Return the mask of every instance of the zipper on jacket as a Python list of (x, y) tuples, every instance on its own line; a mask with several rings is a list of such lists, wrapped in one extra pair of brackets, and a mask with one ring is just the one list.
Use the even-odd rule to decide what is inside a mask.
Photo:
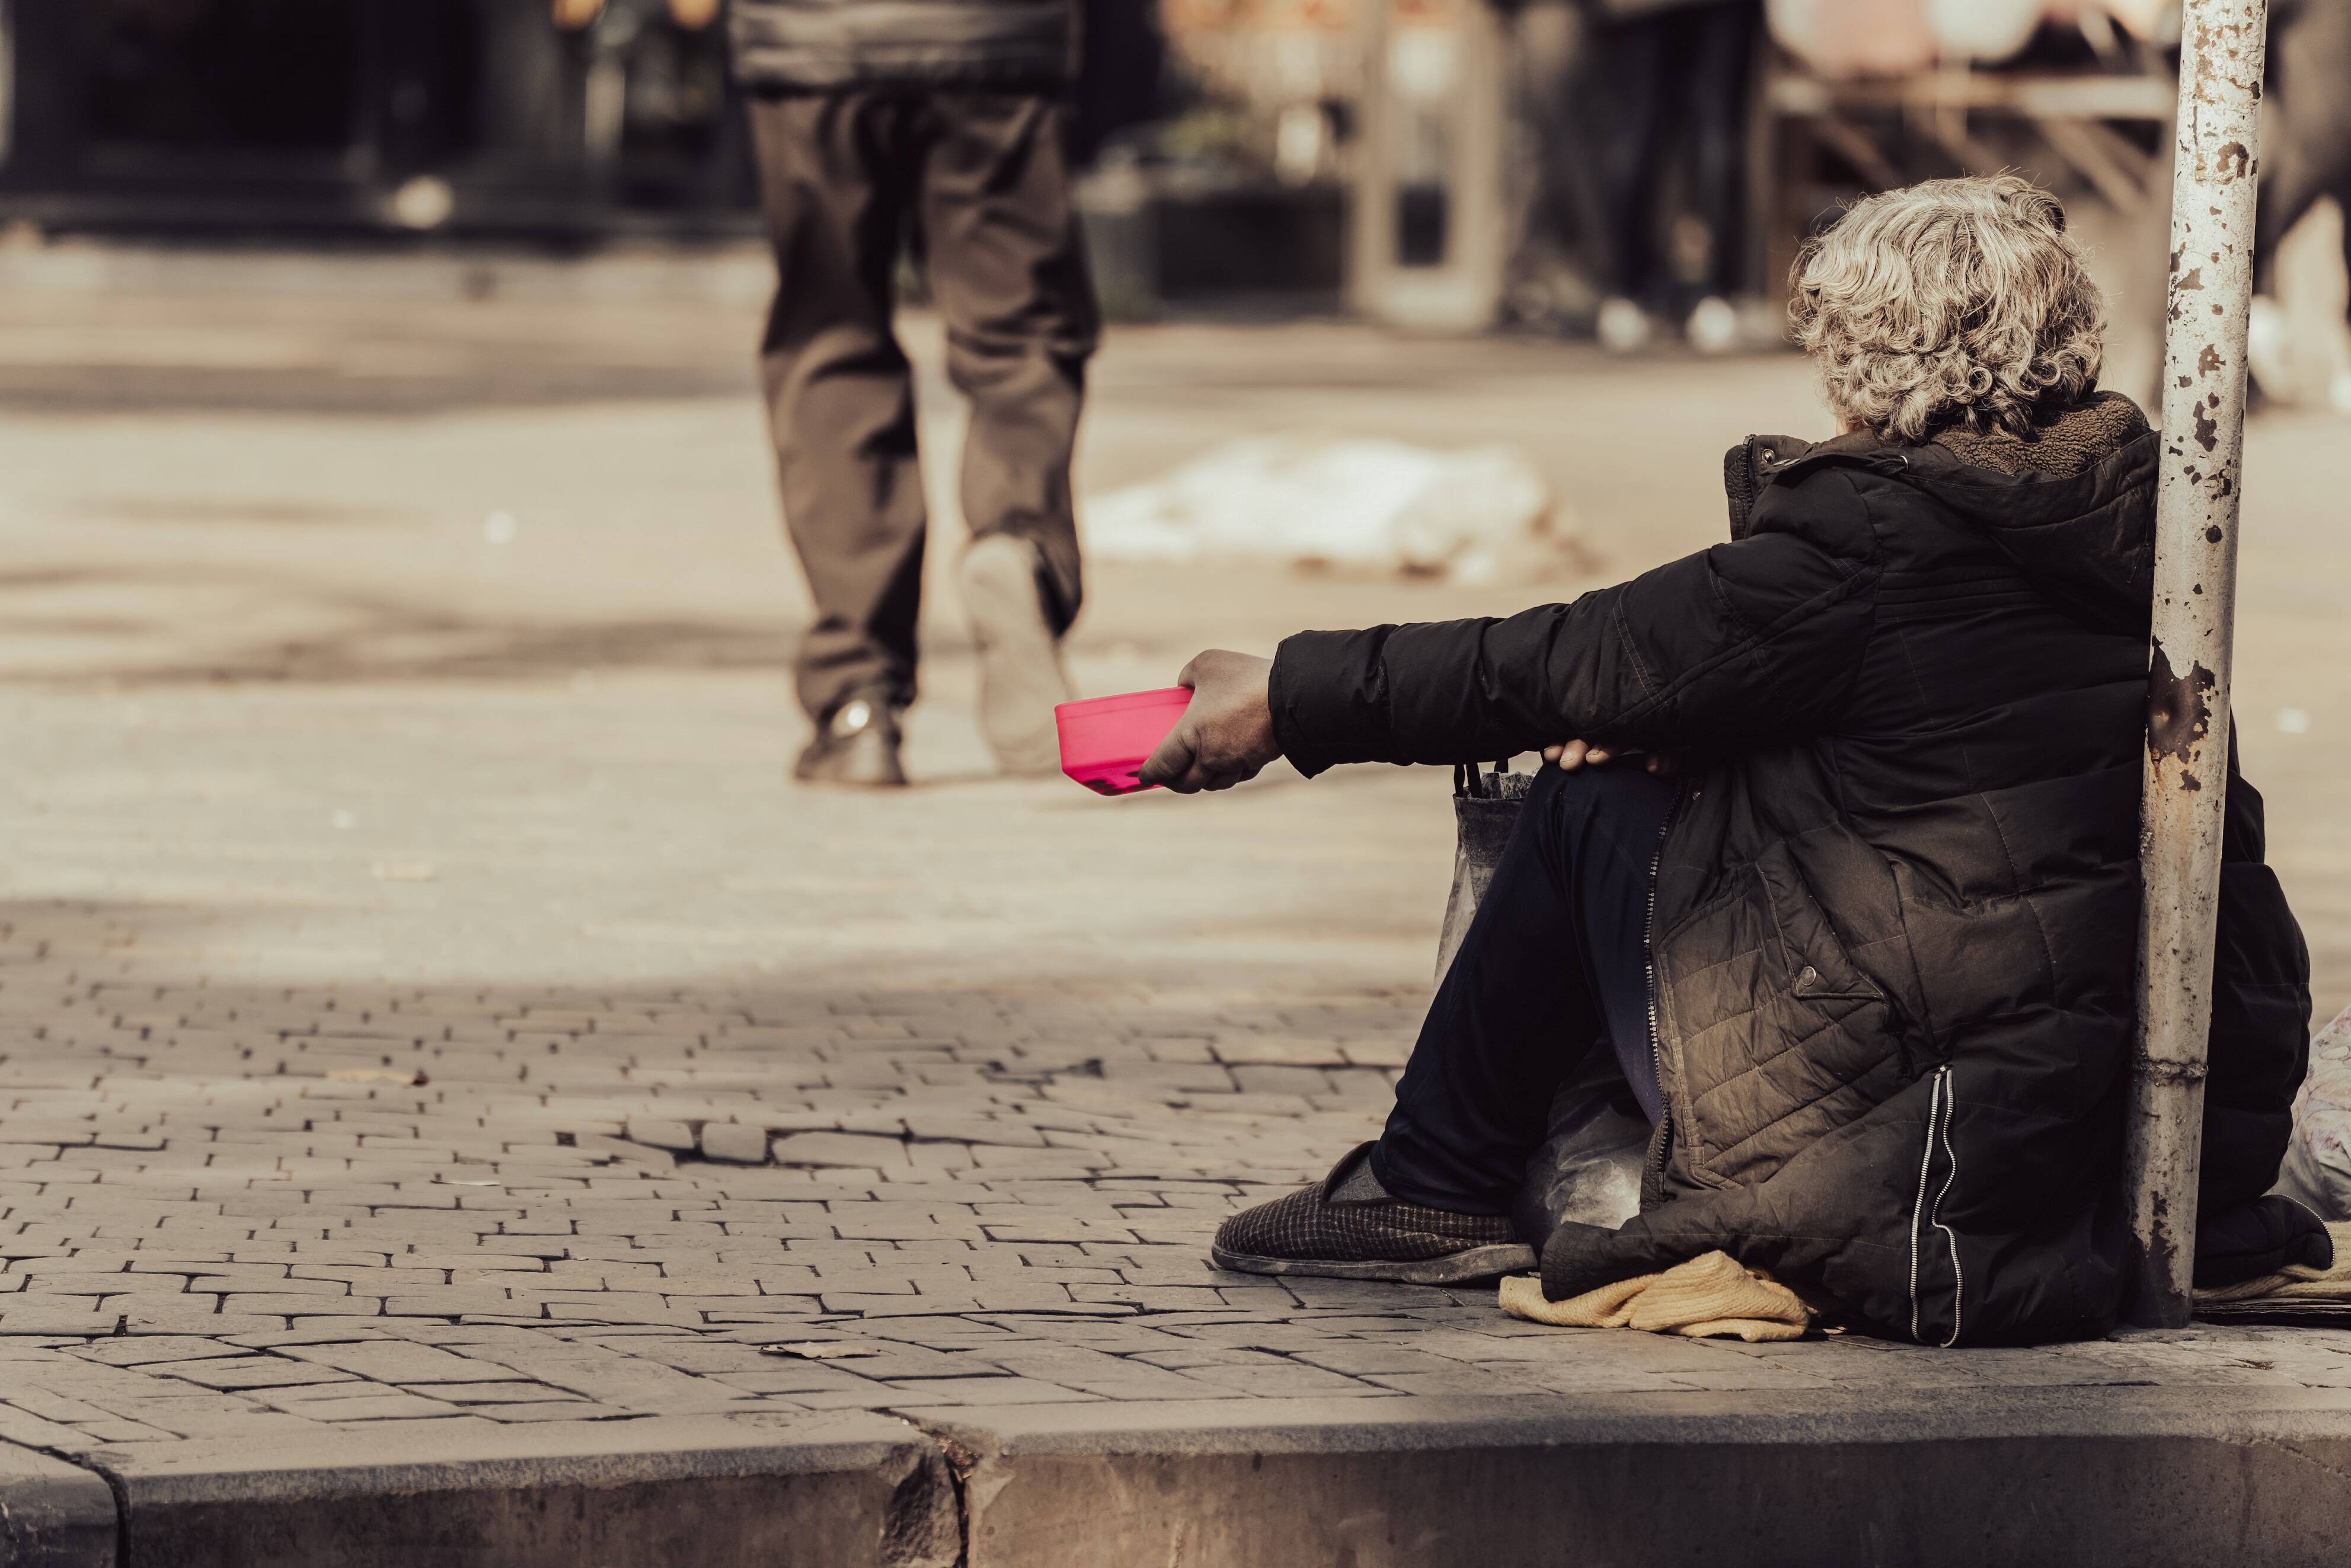
[[(1911, 1300), (1911, 1332), (1914, 1341), (1923, 1343), (1918, 1287), (1921, 1227), (1930, 1224), (1945, 1236), (1953, 1282), (1952, 1323), (1949, 1337), (1942, 1341), (1939, 1348), (1952, 1348), (1959, 1339), (1962, 1326), (1964, 1281), (1955, 1233), (1939, 1220), (1940, 1208), (1957, 1177), (1957, 1158), (1950, 1139), (1950, 1123), (1955, 1106), (1955, 1095), (1949, 1085), (1950, 1066), (1939, 1065), (1932, 1074), (1920, 1172), (1910, 1230), (1909, 1289)], [(1928, 1196), (1935, 1151), (1939, 1142), (1947, 1165), (1946, 1177), (1929, 1207)]]
[(1657, 1136), (1654, 1139), (1649, 1162), (1650, 1173), (1661, 1178), (1667, 1162), (1672, 1135), (1671, 1106), (1662, 1071), (1662, 1053), (1656, 981), (1655, 933), (1658, 877), (1667, 837), (1684, 801), (1684, 786), (1677, 780), (1675, 796), (1660, 824), (1649, 868), (1644, 943), (1646, 996), (1652, 1056), (1652, 1071), (1659, 1090), (1660, 1113)]

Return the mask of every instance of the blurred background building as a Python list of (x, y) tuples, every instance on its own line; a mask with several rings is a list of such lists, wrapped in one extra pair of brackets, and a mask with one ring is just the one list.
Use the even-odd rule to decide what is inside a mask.
[[(2177, 4), (2158, 0), (1084, 0), (1086, 51), (1077, 138), (1102, 292), (1116, 315), (1204, 308), (1289, 313), (1345, 307), (1403, 325), (1596, 334), (1622, 351), (1679, 337), (1706, 350), (1777, 340), (1778, 283), (1800, 238), (1854, 193), (1933, 175), (2014, 166), (2036, 175), (2085, 213), (2138, 298), (2161, 267)], [(0, 217), (20, 243), (78, 236), (250, 242), (516, 243), (578, 249), (627, 240), (699, 244), (756, 235), (739, 106), (726, 76), (719, 0), (0, 0)]]
[(737, 225), (745, 177), (713, 5), (706, 0), (618, 0), (598, 8), (547, 0), (15, 0), (7, 6), (9, 88), (5, 181), (9, 214), (51, 232), (254, 235), (415, 231), (572, 237), (643, 228), (684, 234)]
[[(699, 236), (756, 231), (739, 108), (728, 81), (719, 0), (5, 0), (1, 181), (7, 216), (47, 232), (234, 235), (424, 232), (576, 241), (630, 235)], [(1090, 147), (1128, 120), (1154, 113), (1161, 68), (1147, 3), (1091, 0), (1086, 114), (1080, 136)]]

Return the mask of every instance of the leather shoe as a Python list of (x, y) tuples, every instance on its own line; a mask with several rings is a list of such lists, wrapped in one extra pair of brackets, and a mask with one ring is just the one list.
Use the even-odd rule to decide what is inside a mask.
[(900, 760), (901, 729), (898, 709), (878, 693), (854, 694), (827, 714), (794, 766), (794, 778), (804, 782), (873, 788), (902, 787), (908, 783)]

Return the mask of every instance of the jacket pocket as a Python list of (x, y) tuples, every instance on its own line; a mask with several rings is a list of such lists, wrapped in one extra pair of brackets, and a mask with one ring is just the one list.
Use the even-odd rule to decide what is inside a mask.
[[(1757, 862), (1788, 977), (1788, 996), (1801, 1002), (1845, 1000), (1879, 1003), (1878, 1022), (1905, 1082), (1916, 1081), (1945, 1059), (1925, 1022), (1923, 994), (1896, 880), (1882, 856), (1848, 832), (1816, 832), (1801, 841), (1776, 845)], [(1844, 931), (1855, 933), (1869, 964), (1857, 960)], [(1831, 920), (1824, 905), (1834, 901), (1844, 926)], [(1825, 886), (1834, 896), (1830, 901), (1813, 896), (1814, 886)]]
[(1751, 866), (1750, 896), (1761, 948), (1749, 976), (1749, 1009), (1682, 1042), (1692, 1101), (1687, 1139), (1700, 1179), (1708, 1185), (1750, 1184), (1765, 1179), (1796, 1153), (1881, 1103), (1912, 1077), (1897, 1008), (1882, 987), (1857, 964), (1783, 845), (1776, 845)]
[(1886, 1000), (1885, 992), (1854, 961), (1826, 914), (1804, 883), (1783, 844), (1761, 856), (1755, 866), (1777, 936), (1788, 992), (1806, 999)]

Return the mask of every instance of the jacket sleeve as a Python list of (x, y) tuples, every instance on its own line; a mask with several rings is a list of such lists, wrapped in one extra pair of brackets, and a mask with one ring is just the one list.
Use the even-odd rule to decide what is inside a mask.
[(1830, 468), (1763, 495), (1747, 537), (1668, 563), (1622, 584), (1508, 617), (1297, 634), (1281, 643), (1270, 689), (1275, 734), (1292, 764), (1310, 776), (1343, 761), (1443, 764), (1502, 758), (1574, 737), (1646, 747), (1724, 749), (1816, 727), (1844, 697), (1873, 622), (1878, 555), (1865, 500), (1847, 474)]

